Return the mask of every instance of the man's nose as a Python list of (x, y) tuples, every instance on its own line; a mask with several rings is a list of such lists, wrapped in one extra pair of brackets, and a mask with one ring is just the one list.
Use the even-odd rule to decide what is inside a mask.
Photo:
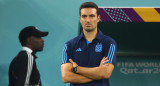
[(88, 22), (90, 22), (90, 18), (88, 16), (86, 20)]
[(43, 41), (45, 40), (41, 39), (42, 42), (45, 42)]

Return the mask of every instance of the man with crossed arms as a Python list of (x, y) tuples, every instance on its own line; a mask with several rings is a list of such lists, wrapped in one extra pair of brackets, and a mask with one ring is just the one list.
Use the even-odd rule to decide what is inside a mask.
[(62, 79), (64, 83), (70, 83), (70, 86), (109, 86), (109, 78), (111, 75), (115, 65), (116, 61), (116, 42), (111, 37), (103, 35), (103, 34), (97, 27), (98, 22), (100, 21), (100, 17), (98, 9), (98, 7), (95, 3), (91, 2), (86, 2), (81, 5), (80, 10), (79, 9), (80, 14), (79, 18), (83, 29), (82, 33), (78, 36), (74, 38), (66, 43), (63, 52), (63, 56), (62, 60), (61, 71)]

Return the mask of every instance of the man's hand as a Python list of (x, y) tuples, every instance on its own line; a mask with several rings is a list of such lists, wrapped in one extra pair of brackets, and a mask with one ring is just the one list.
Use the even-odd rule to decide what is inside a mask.
[(108, 62), (107, 64), (108, 60), (107, 61), (108, 57), (103, 57), (103, 58), (100, 63), (99, 67), (103, 67), (108, 65)]
[(79, 66), (77, 68), (77, 69), (76, 73), (88, 78), (92, 80), (93, 80), (108, 79), (111, 75), (114, 68), (114, 65), (112, 63), (108, 63), (107, 57), (103, 57), (103, 59), (101, 61), (99, 66), (97, 67), (83, 67), (76, 65), (78, 64), (71, 59), (68, 60), (70, 61), (72, 66), (74, 67)]
[(68, 60), (72, 63), (73, 67), (74, 67), (78, 66), (76, 62), (75, 62), (71, 59)]

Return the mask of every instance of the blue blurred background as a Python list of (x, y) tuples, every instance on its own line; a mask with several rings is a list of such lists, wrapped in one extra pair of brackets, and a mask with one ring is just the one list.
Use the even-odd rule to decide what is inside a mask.
[[(44, 38), (45, 42), (45, 44), (44, 51), (42, 52), (37, 53), (38, 58), (37, 61), (38, 68), (40, 72), (43, 86), (67, 86), (70, 84), (64, 84), (62, 81), (61, 76), (60, 65), (61, 67), (62, 50), (65, 43), (67, 41), (78, 35), (79, 12), (79, 8), (82, 3), (90, 0), (0, 0), (0, 86), (7, 86), (8, 84), (8, 71), (9, 65), (11, 61), (21, 49), (21, 46), (18, 39), (18, 35), (21, 29), (27, 26), (28, 26), (32, 25), (38, 27), (40, 30), (45, 31), (49, 31), (49, 35), (48, 36)], [(160, 6), (160, 1), (158, 0), (91, 0), (94, 2), (100, 7), (156, 7)], [(115, 86), (119, 85), (115, 83), (114, 80), (117, 76), (113, 76), (111, 79), (114, 86)]]

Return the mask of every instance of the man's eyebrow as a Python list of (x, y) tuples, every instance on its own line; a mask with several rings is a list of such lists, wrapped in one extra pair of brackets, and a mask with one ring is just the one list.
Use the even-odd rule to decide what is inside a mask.
[(92, 15), (96, 15), (93, 13), (89, 14)]
[(84, 16), (88, 16), (85, 14), (81, 15)]

